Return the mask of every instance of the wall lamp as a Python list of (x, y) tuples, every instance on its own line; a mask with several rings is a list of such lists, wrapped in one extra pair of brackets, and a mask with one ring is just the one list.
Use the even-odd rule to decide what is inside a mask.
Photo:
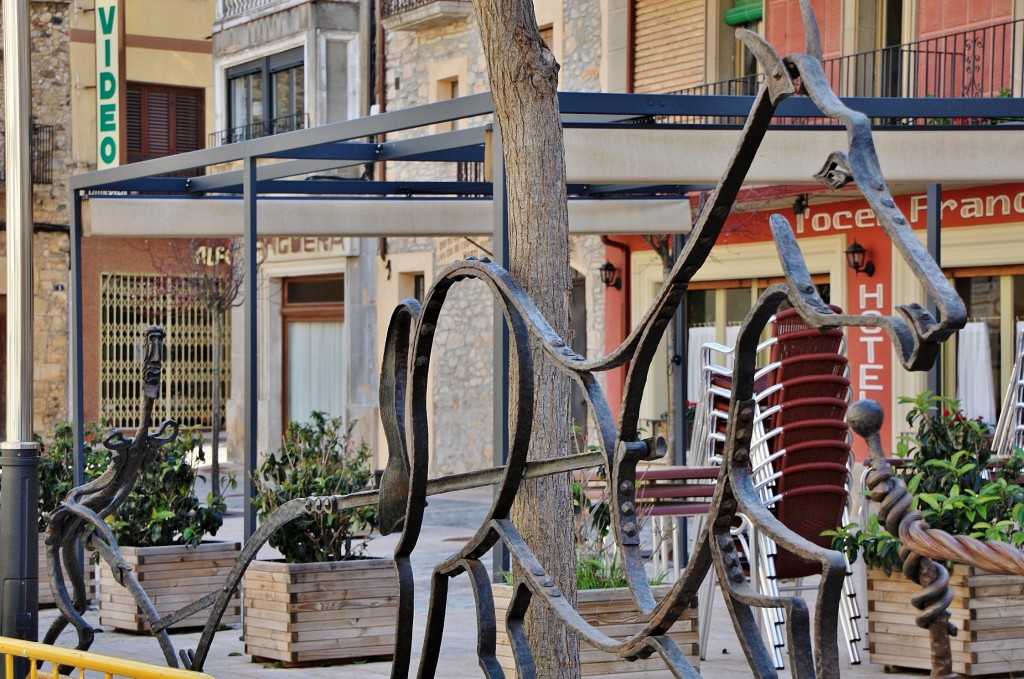
[(622, 286), (621, 278), (618, 274), (618, 268), (608, 261), (607, 261), (598, 268), (602, 281), (606, 287), (613, 287), (617, 290), (621, 290)]
[(808, 208), (808, 198), (807, 194), (800, 194), (794, 201), (792, 207), (794, 215), (801, 215), (805, 213)]
[(872, 277), (875, 271), (875, 266), (873, 262), (867, 259), (868, 251), (855, 240), (845, 251), (848, 266), (856, 273), (864, 272), (868, 277)]

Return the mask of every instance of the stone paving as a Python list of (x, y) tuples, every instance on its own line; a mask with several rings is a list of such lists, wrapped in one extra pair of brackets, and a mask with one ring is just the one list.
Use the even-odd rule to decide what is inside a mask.
[[(417, 578), (415, 648), (422, 637), (428, 594), (427, 587), (432, 566), (453, 551), (472, 534), (490, 503), (490, 490), (476, 490), (431, 498), (426, 514), (424, 531), (414, 556), (414, 566)], [(244, 652), (240, 625), (218, 632), (204, 671), (218, 678), (328, 677), (345, 678), (390, 676), (390, 662), (382, 662), (288, 669), (253, 662)], [(436, 676), (448, 679), (476, 678), (484, 675), (476, 662), (474, 601), (467, 577), (459, 577), (452, 583), (442, 655)], [(752, 676), (741, 649), (735, 637), (721, 595), (716, 593), (707, 660), (702, 663), (701, 674), (712, 679)], [(106, 629), (97, 636), (92, 650), (111, 655), (163, 664), (162, 655), (155, 640), (149, 637), (123, 634)], [(866, 663), (867, 651), (863, 650), (864, 663), (851, 667), (841, 647), (842, 677), (859, 679), (882, 676), (886, 669)], [(217, 538), (242, 539), (242, 519), (239, 497), (234, 497), (229, 505), (233, 508)], [(179, 632), (171, 635), (175, 648), (194, 648), (199, 632)], [(394, 536), (374, 540), (371, 547), (374, 554), (389, 555), (395, 544)], [(53, 609), (46, 609), (40, 615), (40, 629), (43, 633), (55, 615)], [(74, 644), (74, 638), (66, 633), (59, 642), (66, 647)], [(96, 613), (92, 610), (88, 615), (95, 625)], [(893, 677), (922, 675), (896, 673)], [(789, 670), (782, 670), (780, 676), (789, 677)]]

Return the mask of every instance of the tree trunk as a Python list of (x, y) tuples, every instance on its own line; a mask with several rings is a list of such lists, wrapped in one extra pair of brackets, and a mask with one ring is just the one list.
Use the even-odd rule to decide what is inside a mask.
[[(502, 136), (506, 169), (510, 246), (509, 270), (523, 285), (554, 329), (568, 340), (571, 285), (563, 139), (557, 99), (557, 63), (539, 34), (531, 0), (474, 0), (490, 77), (496, 116)], [(569, 601), (576, 602), (576, 558), (572, 526), (571, 480), (568, 474), (524, 482), (513, 510), (512, 519)], [(536, 374), (535, 415), (530, 457), (539, 460), (571, 453), (570, 382), (535, 347)], [(572, 679), (579, 676), (578, 641), (543, 606), (533, 605), (525, 622), (539, 677)]]

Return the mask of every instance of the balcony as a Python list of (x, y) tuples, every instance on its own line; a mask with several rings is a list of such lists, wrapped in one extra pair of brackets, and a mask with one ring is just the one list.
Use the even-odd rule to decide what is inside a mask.
[(209, 136), (209, 147), (213, 147), (294, 131), (308, 127), (308, 114), (294, 114), (289, 116), (285, 116), (266, 121), (257, 122), (212, 133)]
[[(41, 125), (37, 124), (33, 126), (30, 141), (30, 157), (32, 180), (33, 184), (53, 184), (53, 165), (54, 139), (55, 125)], [(6, 181), (6, 171), (5, 136), (0, 132), (0, 181)]]
[(466, 19), (473, 13), (473, 7), (470, 0), (381, 0), (382, 24), (387, 30), (400, 30), (417, 31)]
[[(825, 60), (823, 66), (826, 76), (837, 94), (844, 97), (909, 98), (987, 98), (1024, 96), (1024, 19)], [(674, 93), (700, 95), (755, 95), (762, 78), (761, 74), (687, 88)], [(875, 121), (882, 124), (970, 124), (996, 122), (965, 119), (943, 120), (939, 119), (917, 120)], [(833, 124), (826, 119), (783, 121), (795, 124)], [(675, 123), (707, 122), (707, 119), (686, 118), (661, 121)], [(722, 117), (713, 121), (725, 124), (741, 124), (743, 120)]]
[(258, 17), (275, 10), (283, 6), (295, 4), (294, 0), (219, 0), (217, 4), (217, 20), (223, 22), (244, 17), (250, 19)]
[(826, 74), (841, 96), (860, 97), (931, 97), (948, 98), (1021, 96), (1024, 83), (1024, 68), (1021, 62), (1024, 54), (1024, 19), (827, 60), (824, 64)]

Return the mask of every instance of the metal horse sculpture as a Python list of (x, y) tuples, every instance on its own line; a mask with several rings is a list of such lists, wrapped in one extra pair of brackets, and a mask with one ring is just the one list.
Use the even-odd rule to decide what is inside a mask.
[[(841, 556), (798, 537), (762, 506), (752, 481), (749, 454), (754, 412), (752, 400), (756, 341), (778, 306), (788, 300), (813, 327), (870, 326), (886, 330), (904, 367), (919, 371), (932, 365), (941, 343), (967, 321), (964, 306), (897, 208), (881, 173), (867, 118), (847, 108), (832, 92), (822, 70), (817, 24), (807, 0), (802, 1), (807, 53), (782, 58), (759, 36), (743, 29), (737, 34), (757, 57), (766, 76), (731, 160), (657, 298), (633, 333), (609, 356), (591, 363), (573, 352), (548, 324), (526, 293), (505, 269), (485, 259), (456, 262), (443, 271), (422, 304), (408, 299), (394, 311), (387, 336), (380, 383), (380, 407), (390, 455), (380, 489), (349, 495), (292, 500), (270, 515), (248, 541), (223, 587), (161, 619), (131, 574), (120, 569), (116, 542), (101, 522), (134, 483), (138, 467), (132, 456), (152, 456), (163, 440), (147, 438), (148, 416), (133, 444), (112, 433), (107, 440), (129, 459), (120, 468), (75, 491), (51, 519), (51, 560), (82, 536), (112, 566), (143, 607), (171, 665), (178, 664), (165, 632), (166, 626), (204, 608), (212, 609), (196, 650), (180, 652), (185, 666), (201, 670), (224, 611), (248, 564), (277, 529), (304, 514), (331, 512), (377, 503), (382, 532), (403, 531), (395, 552), (400, 598), (392, 677), (409, 676), (414, 610), (411, 554), (417, 545), (427, 495), (486, 485), (498, 485), (494, 502), (473, 538), (436, 568), (418, 677), (434, 677), (440, 647), (449, 579), (467, 572), (477, 596), (479, 662), (486, 677), (503, 677), (494, 655), (497, 628), (487, 573), (480, 559), (500, 540), (520, 566), (506, 623), (521, 676), (536, 674), (522, 619), (530, 605), (547, 606), (586, 643), (630, 660), (659, 653), (676, 677), (700, 677), (667, 633), (714, 567), (738, 635), (755, 677), (775, 677), (776, 671), (756, 625), (753, 607), (783, 607), (788, 614), (789, 648), (793, 677), (838, 677), (837, 612), (845, 566)], [(767, 288), (741, 325), (733, 377), (732, 400), (724, 458), (709, 516), (685, 574), (662, 600), (655, 600), (643, 568), (635, 509), (636, 463), (665, 454), (662, 439), (639, 439), (637, 420), (643, 386), (657, 346), (690, 281), (709, 256), (780, 101), (792, 95), (807, 95), (826, 114), (848, 129), (848, 149), (832, 152), (817, 178), (834, 189), (854, 182), (873, 210), (878, 221), (922, 285), (935, 315), (919, 304), (902, 305), (893, 316), (836, 315), (818, 296), (788, 221), (776, 214), (770, 221), (786, 282)], [(503, 467), (436, 479), (428, 479), (427, 385), (434, 331), (449, 289), (467, 277), (487, 283), (503, 312), (510, 336), (510, 402), (518, 404), (511, 418), (508, 463)], [(646, 621), (643, 631), (626, 639), (612, 639), (586, 623), (561, 593), (507, 516), (522, 479), (604, 464), (610, 475), (612, 525), (636, 607)], [(532, 397), (535, 361), (549, 360), (581, 386), (597, 426), (599, 452), (527, 463), (527, 446), (534, 419)], [(739, 511), (782, 548), (822, 565), (822, 575), (813, 625), (803, 598), (763, 596), (748, 585), (728, 529)], [(629, 363), (622, 408), (616, 421), (595, 375)], [(80, 617), (81, 591), (71, 603), (58, 576), (54, 582), (63, 615), (55, 629), (72, 620), (79, 632), (80, 646), (89, 646), (91, 630)], [(912, 520), (905, 539), (916, 553), (946, 558), (946, 551), (925, 549), (931, 536)], [(540, 356), (531, 353), (530, 338), (537, 340)], [(66, 567), (80, 579), (72, 564), (65, 556)], [(873, 423), (860, 428), (870, 437)], [(872, 449), (879, 449), (876, 426)]]

